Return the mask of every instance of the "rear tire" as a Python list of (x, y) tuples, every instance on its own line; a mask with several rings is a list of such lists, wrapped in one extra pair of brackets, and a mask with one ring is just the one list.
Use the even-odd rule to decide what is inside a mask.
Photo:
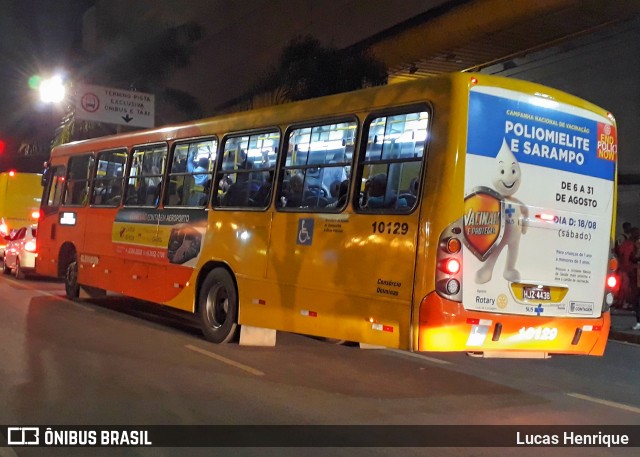
[(21, 280), (25, 278), (25, 274), (23, 270), (21, 269), (19, 257), (17, 257), (16, 260), (16, 264), (14, 272), (16, 279), (17, 279)]
[(3, 265), (2, 270), (3, 274), (8, 275), (12, 274), (11, 273), (11, 269), (7, 266), (6, 257), (6, 255), (3, 259)]
[(74, 256), (71, 261), (68, 265), (65, 274), (65, 290), (67, 298), (71, 300), (77, 300), (79, 296), (80, 287), (78, 283), (78, 266), (76, 258)]
[(209, 273), (202, 284), (199, 296), (199, 309), (201, 329), (206, 339), (217, 344), (233, 341), (238, 328), (237, 320), (238, 314), (238, 298), (235, 284), (231, 275), (225, 270), (221, 268), (216, 268)]

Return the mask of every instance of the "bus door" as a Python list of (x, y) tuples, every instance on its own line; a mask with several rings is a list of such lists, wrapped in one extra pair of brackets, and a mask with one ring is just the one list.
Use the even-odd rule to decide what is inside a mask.
[(38, 256), (36, 262), (36, 270), (38, 274), (49, 276), (58, 277), (59, 273), (57, 265), (58, 254), (63, 238), (58, 236), (58, 228), (59, 224), (75, 224), (74, 215), (60, 212), (60, 206), (63, 194), (66, 171), (66, 167), (62, 164), (58, 165), (53, 165), (45, 171), (43, 182), (45, 185), (41, 204), (42, 214), (38, 224), (38, 239), (47, 238), (47, 243), (38, 243)]
[(267, 267), (267, 255), (271, 233), (272, 212), (267, 211), (273, 198), (273, 179), (275, 174), (280, 137), (280, 131), (268, 131), (228, 136), (224, 140), (215, 180), (216, 184), (213, 200), (215, 210), (209, 224), (207, 257), (226, 261), (233, 272), (238, 283), (240, 306), (240, 320), (244, 319), (246, 310), (251, 307), (253, 302), (263, 300), (259, 291), (265, 290), (265, 279)]

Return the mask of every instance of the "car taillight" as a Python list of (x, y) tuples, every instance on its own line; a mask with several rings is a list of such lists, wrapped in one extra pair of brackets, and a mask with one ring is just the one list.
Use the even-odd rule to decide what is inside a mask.
[(0, 234), (5, 236), (8, 235), (8, 227), (5, 223), (1, 223), (0, 226)]
[(31, 240), (25, 243), (24, 248), (27, 251), (32, 252), (36, 252), (36, 242)]
[(40, 217), (40, 212), (38, 209), (37, 211), (33, 211), (31, 214), (31, 217), (34, 219), (39, 219)]

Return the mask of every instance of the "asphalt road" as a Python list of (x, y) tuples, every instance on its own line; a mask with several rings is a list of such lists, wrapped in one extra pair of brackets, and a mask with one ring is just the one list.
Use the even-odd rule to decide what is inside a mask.
[[(233, 425), (359, 425), (485, 425), (522, 425), (524, 431), (529, 425), (640, 425), (640, 346), (611, 340), (603, 358), (558, 356), (545, 360), (482, 359), (454, 353), (422, 355), (398, 351), (339, 346), (299, 335), (279, 333), (275, 349), (211, 344), (203, 340), (189, 318), (156, 306), (119, 297), (79, 303), (65, 300), (61, 283), (40, 279), (17, 280), (2, 276), (0, 286), (0, 424), (95, 425), (105, 424), (188, 425), (200, 424)], [(91, 449), (0, 447), (0, 456), (75, 455), (438, 455), (454, 456), (543, 455), (543, 448), (426, 448), (345, 448), (341, 449), (257, 448), (168, 449), (154, 448)], [(636, 455), (637, 448), (556, 448), (550, 455), (585, 456)]]

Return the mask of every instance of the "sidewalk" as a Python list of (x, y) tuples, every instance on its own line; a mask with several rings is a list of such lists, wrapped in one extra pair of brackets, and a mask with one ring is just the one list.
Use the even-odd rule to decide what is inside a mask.
[(611, 327), (609, 337), (612, 340), (624, 341), (637, 344), (640, 344), (640, 331), (631, 330), (631, 328), (636, 322), (635, 315), (633, 311), (613, 309), (611, 311)]

